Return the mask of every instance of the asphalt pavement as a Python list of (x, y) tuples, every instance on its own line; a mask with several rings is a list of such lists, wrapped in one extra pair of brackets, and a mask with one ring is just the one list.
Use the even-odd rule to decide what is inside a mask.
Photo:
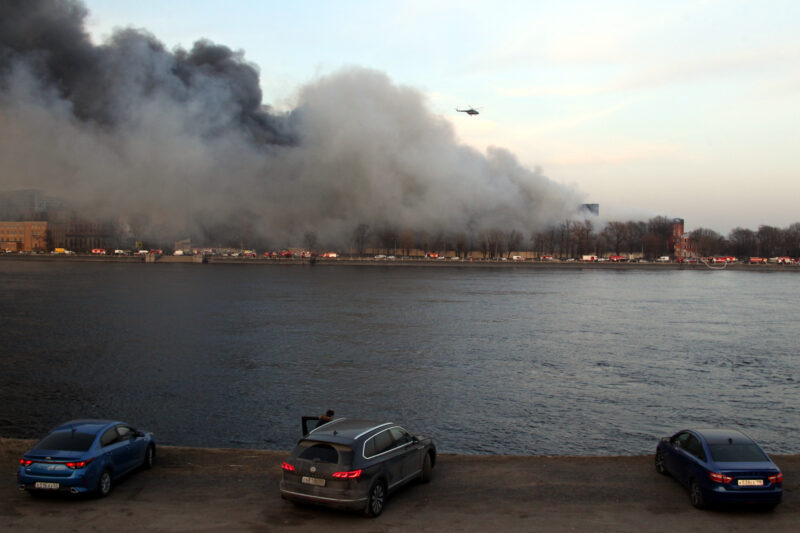
[(655, 473), (652, 456), (616, 457), (486, 456), (440, 455), (430, 484), (412, 484), (389, 499), (383, 514), (375, 520), (353, 513), (294, 505), (280, 498), (278, 487), (285, 452), (269, 451), (160, 447), (154, 469), (137, 472), (120, 481), (106, 499), (60, 495), (34, 497), (16, 489), (16, 469), (20, 455), (34, 442), (0, 437), (0, 531), (117, 531), (321, 531), (336, 532), (433, 531), (652, 532), (800, 532), (800, 499), (797, 494), (800, 477), (800, 455), (772, 456), (784, 474), (784, 502), (771, 512), (744, 507), (698, 510), (691, 506), (687, 491), (671, 478)]

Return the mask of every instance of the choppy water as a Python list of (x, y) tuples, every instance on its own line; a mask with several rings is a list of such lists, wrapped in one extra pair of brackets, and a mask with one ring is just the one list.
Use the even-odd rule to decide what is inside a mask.
[(155, 432), (159, 442), (184, 445), (288, 449), (299, 436), (299, 417), (332, 408), (341, 416), (389, 419), (434, 436), (443, 452), (507, 454), (636, 454), (652, 452), (657, 438), (689, 426), (732, 426), (742, 428), (773, 453), (800, 453), (798, 325), (800, 321), (800, 274), (722, 271), (577, 271), (520, 269), (267, 266), (240, 265), (45, 263), (0, 261), (0, 436), (36, 437), (61, 420), (86, 416), (119, 418)]

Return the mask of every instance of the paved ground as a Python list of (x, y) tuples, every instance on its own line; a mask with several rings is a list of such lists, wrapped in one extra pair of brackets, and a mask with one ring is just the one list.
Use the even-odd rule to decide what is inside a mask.
[(106, 499), (63, 497), (34, 498), (17, 490), (15, 475), (18, 458), (32, 443), (24, 440), (0, 439), (0, 531), (314, 531), (347, 532), (422, 531), (512, 531), (707, 532), (800, 531), (800, 455), (772, 457), (784, 472), (784, 502), (771, 512), (748, 509), (696, 510), (691, 507), (686, 491), (670, 478), (656, 474), (650, 457), (552, 457), (440, 455), (431, 484), (412, 485), (389, 500), (383, 515), (374, 520), (355, 514), (292, 505), (279, 497), (280, 461), (287, 455), (282, 452), (161, 447), (154, 469), (136, 473), (119, 483)]

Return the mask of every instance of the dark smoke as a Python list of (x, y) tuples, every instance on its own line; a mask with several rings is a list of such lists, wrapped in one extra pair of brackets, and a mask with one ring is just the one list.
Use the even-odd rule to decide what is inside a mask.
[(0, 8), (0, 189), (38, 188), (96, 216), (111, 217), (137, 236), (153, 236), (165, 240), (192, 236), (195, 240), (266, 242), (276, 246), (300, 244), (305, 233), (317, 234), (320, 244), (346, 246), (358, 224), (418, 231), (475, 233), (492, 228), (528, 232), (572, 215), (580, 201), (572, 191), (519, 164), (510, 152), (491, 148), (485, 156), (457, 142), (450, 123), (428, 111), (424, 96), (414, 89), (393, 84), (384, 73), (355, 67), (316, 80), (298, 91), (296, 108), (288, 114), (273, 114), (262, 102), (258, 68), (245, 60), (243, 53), (201, 39), (189, 50), (168, 51), (155, 37), (142, 30), (121, 29), (100, 47), (92, 44), (84, 28), (85, 6), (69, 0), (5, 0)]

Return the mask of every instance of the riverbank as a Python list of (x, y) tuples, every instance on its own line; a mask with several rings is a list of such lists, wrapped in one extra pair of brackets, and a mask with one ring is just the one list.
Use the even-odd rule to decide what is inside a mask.
[(645, 270), (654, 271), (677, 270), (725, 270), (767, 272), (800, 272), (800, 265), (770, 263), (762, 264), (735, 263), (715, 265), (706, 265), (701, 263), (649, 262), (607, 262), (515, 260), (466, 260), (410, 258), (406, 259), (370, 258), (315, 258), (311, 259), (289, 258), (254, 258), (210, 256), (201, 259), (199, 256), (154, 256), (148, 260), (143, 256), (86, 255), (24, 254), (0, 254), (0, 261), (77, 262), (91, 262), (167, 264), (239, 264), (277, 266), (364, 266), (387, 267), (474, 268), (556, 269), (575, 270)]
[(117, 484), (108, 499), (60, 497), (34, 498), (16, 488), (15, 474), (19, 457), (34, 441), (0, 438), (0, 495), (0, 530), (9, 531), (225, 531), (319, 531), (344, 532), (377, 531), (572, 531), (621, 532), (796, 531), (800, 518), (800, 502), (797, 497), (800, 477), (800, 455), (778, 455), (772, 457), (784, 473), (784, 502), (771, 512), (741, 508), (698, 511), (690, 505), (687, 491), (671, 478), (655, 473), (652, 456), (616, 457), (501, 456), (465, 456), (440, 454), (431, 484), (414, 484), (391, 497), (382, 516), (372, 520), (356, 514), (296, 506), (282, 500), (279, 494), (280, 464), (287, 452), (254, 450), (213, 449), (160, 446), (155, 468), (133, 474)]

